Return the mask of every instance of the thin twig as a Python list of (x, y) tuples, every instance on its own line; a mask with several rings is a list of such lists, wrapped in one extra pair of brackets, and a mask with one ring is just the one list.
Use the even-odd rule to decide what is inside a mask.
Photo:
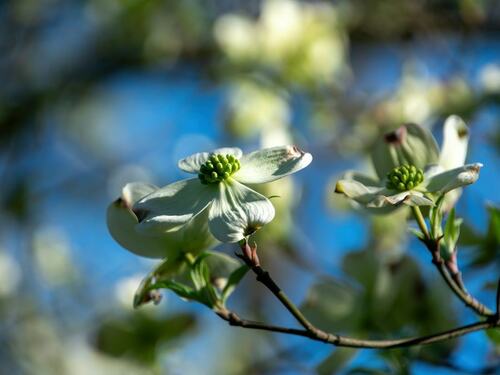
[(283, 305), (307, 331), (314, 331), (318, 329), (310, 322), (307, 319), (297, 307), (291, 301), (288, 297), (278, 286), (271, 277), (268, 272), (263, 269), (260, 265), (255, 263), (248, 257), (244, 254), (235, 254), (244, 261), (247, 265), (256, 275), (256, 279), (267, 287)]
[(480, 302), (470, 294), (468, 293), (462, 280), (460, 271), (458, 270), (452, 274), (447, 268), (445, 263), (440, 254), (440, 238), (435, 239), (430, 236), (425, 220), (418, 206), (412, 206), (412, 211), (424, 237), (422, 241), (432, 255), (432, 262), (436, 267), (438, 271), (454, 294), (467, 306), (474, 310), (478, 314), (485, 317), (491, 317), (496, 316), (494, 312)]
[[(262, 268), (256, 254), (256, 247), (250, 247), (246, 241), (242, 246), (243, 254), (237, 254), (254, 273), (257, 280), (270, 290), (273, 294), (301, 325), (304, 329), (289, 328), (241, 319), (238, 315), (226, 309), (220, 309), (215, 312), (231, 325), (245, 328), (269, 331), (300, 336), (341, 347), (382, 349), (387, 348), (396, 348), (412, 346), (425, 345), (448, 340), (473, 332), (500, 326), (500, 316), (494, 313), (484, 321), (478, 322), (431, 335), (391, 340), (371, 340), (357, 339), (323, 331), (312, 324), (300, 311), (271, 277), (269, 273)], [(452, 281), (441, 260), (438, 267), (444, 271), (447, 278)], [(459, 292), (463, 291), (452, 282)]]
[(446, 267), (445, 263), (439, 254), (439, 241), (428, 239), (430, 240), (423, 241), (426, 246), (432, 255), (432, 262), (435, 266), (440, 274), (454, 294), (468, 307), (474, 310), (478, 314), (485, 317), (492, 317), (496, 314), (467, 292), (463, 283), (458, 284)]
[(406, 338), (390, 340), (367, 340), (348, 337), (325, 332), (313, 326), (313, 330), (300, 329), (277, 326), (243, 319), (233, 312), (226, 309), (216, 311), (218, 316), (229, 323), (229, 325), (250, 329), (267, 331), (299, 336), (326, 343), (339, 347), (361, 348), (374, 349), (385, 349), (406, 347), (413, 346), (427, 345), (456, 338), (470, 333), (500, 326), (500, 321), (491, 319), (483, 322), (478, 322), (427, 336)]

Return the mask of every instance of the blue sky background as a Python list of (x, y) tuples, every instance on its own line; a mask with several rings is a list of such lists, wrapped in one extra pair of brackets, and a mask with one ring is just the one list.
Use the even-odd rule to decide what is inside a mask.
[[(236, 141), (226, 134), (222, 125), (222, 109), (227, 87), (206, 82), (196, 65), (174, 67), (166, 75), (164, 71), (128, 71), (117, 74), (102, 82), (89, 100), (89, 111), (78, 113), (69, 126), (63, 110), (68, 102), (48, 109), (42, 116), (43, 128), (28, 143), (25, 154), (12, 155), (7, 148), (0, 151), (0, 170), (6, 165), (17, 175), (30, 175), (30, 190), (36, 198), (32, 203), (33, 221), (40, 226), (55, 228), (64, 234), (70, 246), (72, 259), (79, 267), (84, 278), (91, 281), (93, 295), (110, 296), (117, 282), (126, 277), (147, 272), (154, 263), (139, 258), (123, 249), (110, 238), (105, 225), (106, 206), (118, 196), (120, 186), (132, 179), (148, 180), (160, 186), (187, 176), (176, 167), (177, 160), (192, 153), (222, 146), (237, 146), (248, 152), (258, 147), (257, 139), (244, 142)], [(325, 203), (327, 184), (331, 177), (365, 162), (350, 157), (332, 162), (332, 153), (324, 141), (303, 122), (310, 111), (298, 95), (292, 121), (297, 138), (303, 141), (302, 147), (313, 154), (314, 160), (310, 167), (292, 177), (305, 192), (294, 216), (298, 236), (307, 257), (325, 274), (340, 275), (340, 259), (346, 252), (366, 246), (369, 223), (359, 214), (332, 211)], [(396, 88), (400, 80), (403, 60), (414, 59), (425, 76), (443, 78), (449, 74), (449, 50), (457, 50), (458, 41), (451, 37), (444, 42), (445, 49), (416, 41), (411, 47), (395, 44), (357, 45), (351, 56), (355, 80), (352, 84), (354, 94), (379, 96)], [(473, 120), (468, 161), (484, 163), (479, 181), (465, 190), (457, 209), (477, 231), (484, 231), (487, 223), (485, 203), (499, 204), (498, 150), (492, 147), (488, 138), (498, 125), (499, 107), (485, 107)], [(204, 308), (183, 302), (170, 293), (160, 308), (172, 311), (194, 311), (200, 315), (204, 329), (185, 340), (165, 357), (166, 366), (183, 373), (200, 373), (217, 360), (211, 348), (223, 352), (221, 341), (254, 333), (229, 328)], [(485, 37), (468, 39), (463, 49), (462, 66), (465, 78), (477, 83), (479, 71), (487, 64), (500, 64), (500, 40)], [(472, 370), (485, 361), (490, 349), (482, 331), (463, 338), (454, 357), (456, 365)], [(480, 273), (465, 267), (464, 277), (470, 291), (493, 308), (494, 292), (481, 289), (485, 281), (495, 281), (500, 271), (493, 266)], [(327, 356), (332, 349), (324, 345), (293, 337), (276, 337), (284, 347), (299, 347), (305, 354), (301, 359), (302, 365), (312, 366)], [(15, 222), (3, 220), (2, 245), (16, 255), (30, 233), (30, 228), (19, 228)], [(304, 271), (291, 267), (289, 276), (302, 279), (289, 291), (295, 302), (303, 299), (313, 278)], [(427, 254), (417, 241), (411, 241), (410, 252), (420, 262), (427, 277), (435, 277)], [(350, 366), (375, 365), (382, 362), (370, 350), (359, 352)], [(413, 374), (452, 374), (456, 371), (416, 364)], [(102, 306), (87, 306), (75, 312), (83, 319), (92, 318)], [(473, 322), (474, 315), (454, 300), (461, 322)], [(62, 53), (64, 47), (50, 43), (54, 36), (48, 32), (46, 53), (50, 55)], [(274, 320), (285, 325), (294, 323), (276, 304)], [(65, 43), (77, 50), (79, 35), (66, 34)], [(466, 266), (471, 253), (463, 249), (460, 253), (460, 263)], [(440, 123), (433, 131), (440, 140)], [(287, 291), (287, 281), (282, 279), (282, 285)], [(64, 32), (72, 28), (60, 26)], [(261, 288), (256, 282), (252, 287)]]

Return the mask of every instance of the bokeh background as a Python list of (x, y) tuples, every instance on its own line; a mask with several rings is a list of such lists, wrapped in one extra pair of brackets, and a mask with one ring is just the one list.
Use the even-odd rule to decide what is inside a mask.
[[(293, 143), (315, 155), (312, 165), (296, 175), (262, 187), (277, 207), (277, 218), (257, 235), (262, 262), (311, 319), (325, 329), (360, 337), (384, 338), (429, 333), (474, 321), (474, 315), (454, 299), (436, 273), (424, 248), (406, 232), (405, 213), (375, 218), (353, 210), (345, 200), (333, 196), (333, 181), (347, 168), (371, 171), (369, 152), (379, 135), (407, 121), (429, 127), (440, 141), (444, 119), (452, 112), (463, 117), (472, 128), (468, 160), (486, 164), (477, 183), (465, 189), (456, 211), (465, 221), (458, 255), (467, 286), (492, 309), (500, 266), (499, 163), (500, 135), (500, 4), (494, 0), (398, 0), (310, 1), (286, 0), (244, 1), (210, 0), (9, 0), (0, 5), (0, 374), (315, 374), (416, 374), (497, 373), (500, 362), (499, 332), (478, 332), (458, 340), (422, 348), (387, 351), (339, 349), (301, 339), (232, 328), (205, 308), (166, 292), (161, 305), (132, 310), (132, 296), (140, 281), (156, 263), (123, 251), (108, 235), (104, 219), (107, 205), (119, 195), (121, 186), (128, 181), (149, 181), (161, 186), (186, 176), (175, 166), (179, 157), (229, 144), (250, 151), (262, 147)], [(295, 324), (265, 289), (248, 274), (228, 304), (242, 316), (287, 325)], [(235, 247), (222, 245), (219, 249), (231, 255)]]

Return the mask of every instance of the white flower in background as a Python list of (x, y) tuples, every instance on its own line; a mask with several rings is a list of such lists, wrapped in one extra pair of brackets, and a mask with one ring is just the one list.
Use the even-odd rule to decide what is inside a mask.
[(195, 254), (214, 246), (217, 242), (209, 232), (207, 224), (208, 217), (206, 212), (192, 216), (183, 226), (177, 230), (151, 236), (137, 231), (138, 219), (136, 215), (132, 210), (133, 205), (140, 199), (158, 190), (154, 185), (142, 183), (128, 183), (122, 190), (122, 196), (108, 206), (107, 215), (107, 223), (108, 229), (113, 238), (122, 246), (128, 250), (138, 255), (151, 258), (163, 258), (174, 259), (184, 252), (189, 252)]
[(365, 208), (372, 209), (381, 213), (390, 212), (401, 205), (418, 206), (432, 206), (435, 202), (435, 197), (447, 193), (445, 202), (446, 210), (452, 207), (459, 195), (456, 189), (475, 182), (478, 178), (482, 163), (464, 165), (468, 140), (468, 129), (463, 120), (456, 116), (449, 116), (446, 121), (444, 127), (444, 138), (442, 148), (440, 153), (431, 133), (415, 124), (406, 125), (385, 136), (385, 142), (374, 151), (373, 161), (379, 179), (367, 176), (354, 172), (347, 172), (342, 179), (337, 182), (334, 192), (343, 194)]
[(241, 80), (232, 85), (228, 99), (228, 125), (231, 131), (235, 133), (239, 136), (253, 136), (262, 131), (267, 131), (276, 127), (287, 127), (291, 118), (291, 112), (287, 100), (286, 94), (270, 87), (250, 80)]
[(325, 84), (338, 83), (344, 75), (346, 67), (346, 39), (337, 8), (328, 3), (307, 3), (294, 0), (267, 0), (262, 2), (259, 18), (255, 20), (244, 16), (233, 14), (227, 14), (220, 17), (215, 23), (214, 32), (215, 39), (227, 57), (233, 62), (261, 66), (266, 69), (270, 68), (280, 74), (282, 79), (287, 79), (294, 82), (305, 83)]
[(484, 90), (488, 93), (500, 93), (500, 64), (489, 64), (481, 69), (480, 74), (480, 78), (479, 76), (480, 83)]
[(78, 273), (73, 262), (71, 255), (71, 245), (65, 232), (56, 227), (41, 227), (34, 232), (33, 239), (33, 257), (38, 270), (46, 282), (53, 285), (63, 285), (76, 280)]
[(13, 294), (17, 289), (21, 280), (22, 276), (21, 268), (16, 260), (11, 256), (4, 251), (5, 250), (0, 249), (0, 298), (9, 296)]
[(214, 33), (215, 38), (219, 44), (231, 59), (238, 61), (253, 60), (256, 56), (255, 40), (256, 28), (254, 22), (244, 17), (238, 15), (228, 14), (220, 17), (215, 24)]
[(133, 210), (139, 218), (137, 229), (142, 233), (150, 235), (161, 235), (179, 228), (194, 217), (201, 215), (208, 215), (208, 227), (213, 236), (223, 242), (236, 242), (248, 236), (273, 219), (275, 214), (275, 210), (269, 199), (243, 184), (257, 184), (270, 182), (303, 169), (311, 162), (312, 156), (293, 146), (281, 146), (256, 151), (244, 156), (239, 148), (222, 148), (210, 152), (197, 153), (179, 161), (179, 168), (189, 173), (196, 174), (196, 178), (179, 181), (155, 191), (141, 199), (133, 206)]
[[(137, 290), (141, 284), (144, 277), (140, 274), (136, 274), (128, 277), (123, 278), (117, 281), (116, 285), (115, 283), (114, 293), (116, 300), (119, 305), (126, 310), (131, 310), (133, 307), (131, 301), (133, 301)], [(155, 306), (152, 304), (145, 304), (142, 306)], [(151, 311), (156, 311), (156, 309), (152, 309)]]
[(261, 33), (261, 40), (266, 56), (275, 61), (281, 60), (297, 48), (297, 43), (305, 32), (301, 4), (296, 1), (286, 0), (268, 0), (262, 3), (262, 8), (259, 28)]

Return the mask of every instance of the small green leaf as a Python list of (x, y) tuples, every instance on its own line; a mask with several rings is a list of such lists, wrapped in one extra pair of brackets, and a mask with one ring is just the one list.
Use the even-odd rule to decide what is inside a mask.
[(164, 280), (150, 286), (148, 290), (164, 289), (168, 289), (172, 291), (179, 296), (188, 300), (196, 300), (197, 297), (196, 292), (193, 288), (172, 280)]
[(429, 211), (429, 216), (431, 231), (431, 235), (433, 239), (439, 238), (442, 234), (442, 229), (441, 225), (443, 217), (442, 206), (445, 198), (445, 194), (441, 194), (437, 200), (435, 206), (431, 207)]
[(500, 348), (500, 328), (493, 328), (485, 331), (486, 334), (489, 339), (496, 347)]
[(420, 230), (415, 228), (409, 227), (408, 230), (411, 233), (416, 236), (419, 240), (423, 241), (425, 240), (425, 236), (424, 235)]
[(444, 237), (441, 248), (441, 255), (446, 259), (450, 257), (453, 253), (455, 251), (459, 236), (460, 236), (460, 227), (463, 221), (462, 219), (456, 218), (455, 213), (454, 207), (450, 212), (447, 219), (444, 232)]
[(316, 367), (316, 373), (319, 375), (328, 375), (337, 373), (345, 367), (357, 353), (357, 349), (338, 347)]
[(343, 330), (347, 331), (351, 331), (359, 326), (359, 315), (362, 311), (356, 311), (357, 301), (359, 297), (359, 291), (347, 284), (332, 278), (328, 278), (311, 286), (300, 309), (313, 323), (328, 330), (335, 331)]
[(246, 265), (242, 265), (242, 266), (234, 271), (230, 274), (226, 284), (223, 289), (222, 294), (222, 300), (224, 304), (228, 298), (232, 293), (235, 289), (236, 287), (248, 271), (249, 269)]
[(141, 282), (134, 296), (133, 304), (134, 308), (137, 308), (143, 304), (149, 302), (151, 299), (149, 295), (151, 285), (160, 281), (173, 279), (173, 277), (182, 273), (185, 268), (181, 257), (177, 258), (171, 259), (166, 259), (157, 265)]

